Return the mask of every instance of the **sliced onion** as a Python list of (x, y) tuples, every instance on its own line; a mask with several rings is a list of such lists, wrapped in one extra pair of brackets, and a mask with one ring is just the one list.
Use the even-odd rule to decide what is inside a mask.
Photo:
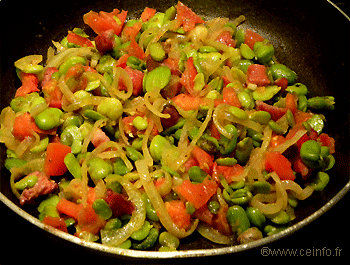
[(230, 245), (234, 243), (235, 242), (235, 238), (232, 236), (227, 236), (222, 234), (217, 230), (213, 228), (202, 223), (198, 225), (197, 230), (203, 237), (215, 243), (219, 244)]
[(275, 148), (271, 150), (274, 151), (282, 153), (286, 150), (291, 146), (295, 144), (307, 131), (305, 130), (299, 130), (292, 138), (287, 140), (283, 143)]
[(101, 229), (101, 239), (102, 243), (109, 246), (113, 246), (117, 247), (129, 238), (133, 233), (141, 228), (145, 220), (146, 216), (146, 210), (145, 205), (142, 199), (141, 193), (136, 189), (132, 183), (126, 179), (121, 176), (118, 180), (125, 190), (131, 202), (135, 205), (135, 209), (132, 214), (131, 218), (127, 224), (121, 228), (116, 230), (111, 230)]

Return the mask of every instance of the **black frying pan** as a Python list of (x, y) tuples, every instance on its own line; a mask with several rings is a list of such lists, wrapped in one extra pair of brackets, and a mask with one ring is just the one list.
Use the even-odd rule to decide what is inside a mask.
[[(249, 245), (229, 248), (218, 248), (194, 236), (183, 241), (183, 249), (198, 249), (193, 251), (182, 251), (169, 256), (182, 257), (223, 254), (230, 255), (251, 248), (250, 252), (242, 252), (261, 256), (264, 245), (270, 249), (289, 248), (299, 249), (299, 254), (306, 252), (301, 249), (309, 249), (320, 256), (340, 254), (345, 256), (347, 251), (345, 241), (350, 235), (344, 209), (349, 207), (349, 199), (345, 198), (328, 213), (320, 217), (340, 200), (350, 188), (349, 175), (349, 129), (350, 49), (349, 18), (340, 13), (332, 4), (326, 1), (284, 0), (207, 0), (185, 1), (196, 13), (209, 17), (220, 16), (234, 18), (242, 14), (246, 16), (247, 20), (243, 27), (250, 27), (272, 42), (276, 50), (276, 57), (298, 73), (298, 80), (308, 86), (312, 96), (319, 95), (333, 95), (336, 99), (336, 110), (325, 114), (328, 118), (326, 131), (336, 139), (336, 165), (330, 172), (331, 180), (325, 191), (300, 204), (296, 212), (297, 218), (291, 228), (284, 232)], [(31, 54), (45, 54), (52, 40), (60, 40), (70, 30), (77, 26), (83, 27), (82, 15), (92, 9), (110, 11), (114, 8), (129, 10), (129, 16), (139, 16), (146, 5), (162, 11), (178, 1), (147, 1), (143, 0), (125, 1), (80, 0), (72, 1), (62, 0), (53, 2), (41, 1), (16, 2), (1, 0), (0, 5), (2, 34), (0, 42), (1, 58), (1, 97), (0, 108), (7, 106), (19, 84), (14, 71), (13, 62), (23, 56)], [(71, 242), (70, 238), (58, 237), (41, 229), (35, 221), (18, 208), (17, 199), (12, 195), (9, 185), (9, 173), (2, 167), (6, 151), (2, 147), (0, 151), (1, 180), (1, 215), (2, 241), (6, 248), (1, 250), (0, 263), (6, 258), (13, 257), (17, 260), (38, 262), (37, 255), (45, 256), (41, 260), (50, 258), (57, 261), (61, 256), (69, 264), (74, 262), (95, 261), (116, 257), (124, 259), (129, 256), (154, 258), (155, 254), (146, 255), (129, 252), (110, 253), (93, 246), (79, 246), (79, 242)], [(343, 250), (336, 253), (336, 247)]]

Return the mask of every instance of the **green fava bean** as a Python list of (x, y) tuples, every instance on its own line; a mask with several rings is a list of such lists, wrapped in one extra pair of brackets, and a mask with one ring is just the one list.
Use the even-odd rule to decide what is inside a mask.
[(140, 116), (138, 116), (134, 118), (132, 124), (133, 122), (133, 126), (138, 130), (143, 130), (147, 129), (148, 125), (147, 119), (144, 118)]
[(228, 109), (231, 114), (237, 118), (241, 120), (245, 120), (248, 119), (248, 114), (243, 110), (239, 108), (234, 106), (230, 106), (229, 109)]
[(324, 172), (318, 172), (315, 179), (310, 185), (315, 191), (321, 191), (326, 187), (329, 182), (330, 178), (328, 174)]
[(235, 205), (230, 207), (229, 208), (226, 215), (228, 223), (229, 223), (233, 232), (237, 232), (238, 236), (250, 227), (250, 222), (247, 215), (245, 211), (241, 206)]
[(36, 184), (38, 180), (38, 176), (34, 175), (28, 175), (19, 181), (14, 184), (15, 188), (19, 190), (23, 190), (27, 188), (31, 188)]
[(254, 63), (250, 60), (239, 60), (238, 63), (238, 65), (237, 65), (239, 69), (243, 71), (245, 73), (247, 73), (247, 70), (249, 66), (253, 64)]
[(272, 218), (271, 219), (272, 222), (276, 224), (282, 225), (283, 224), (287, 224), (291, 220), (289, 215), (284, 211), (280, 211), (277, 215)]
[(270, 62), (274, 54), (274, 49), (273, 45), (269, 44), (265, 45), (265, 44), (261, 45), (260, 45), (255, 49), (254, 50), (255, 53), (258, 61), (263, 64), (266, 64)]
[(69, 153), (65, 156), (64, 161), (64, 162), (68, 170), (72, 175), (73, 177), (77, 179), (81, 179), (81, 169), (79, 161), (74, 155), (73, 153)]
[(164, 150), (167, 148), (169, 148), (171, 144), (169, 143), (167, 139), (160, 135), (156, 135), (152, 140), (150, 146), (150, 153), (152, 157), (155, 161), (159, 161), (161, 159), (163, 151)]
[(105, 178), (107, 176), (113, 172), (113, 169), (112, 164), (98, 157), (93, 157), (95, 158), (90, 159), (87, 164), (88, 166), (88, 171), (91, 177), (96, 180)]
[(123, 112), (123, 106), (121, 102), (116, 98), (105, 98), (97, 107), (97, 112), (107, 117), (112, 120), (116, 120), (119, 119)]
[(322, 97), (318, 96), (317, 97), (309, 98), (307, 101), (307, 106), (310, 108), (319, 110), (321, 109), (330, 110), (334, 110), (335, 98), (331, 96), (326, 96)]
[(169, 82), (171, 77), (171, 73), (170, 69), (166, 66), (159, 66), (148, 73), (144, 78), (145, 78), (144, 83), (144, 88), (146, 92), (149, 92), (155, 89), (163, 89)]
[(163, 246), (164, 246), (176, 249), (179, 245), (180, 244), (180, 240), (176, 237), (170, 233), (165, 231), (166, 232), (162, 232), (159, 236), (159, 243)]
[(31, 152), (34, 153), (39, 153), (45, 151), (48, 145), (49, 141), (49, 137), (44, 137), (46, 138), (41, 139), (38, 145), (37, 145), (30, 149)]
[(148, 249), (154, 246), (154, 245), (157, 241), (159, 234), (159, 230), (156, 228), (152, 227), (149, 232), (148, 236), (142, 242), (138, 244), (136, 243), (132, 244), (133, 249), (141, 250), (146, 249)]
[(111, 218), (113, 213), (111, 209), (105, 200), (101, 199), (97, 199), (93, 202), (92, 207), (97, 214), (103, 219), (106, 220), (110, 218)]
[(296, 73), (292, 70), (286, 66), (282, 64), (273, 64), (270, 68), (271, 73), (274, 80), (280, 79), (281, 78), (285, 78), (288, 80), (288, 84), (294, 84), (297, 77)]
[(254, 100), (258, 100), (265, 101), (272, 99), (281, 89), (282, 88), (275, 85), (273, 85), (271, 86), (264, 87), (264, 86), (257, 87), (257, 89), (253, 91), (252, 95), (254, 99)]
[(69, 125), (71, 126), (67, 126), (63, 131), (61, 135), (61, 139), (62, 143), (67, 145), (70, 146), (71, 146), (71, 151), (73, 154), (77, 154), (81, 152), (82, 148), (82, 144), (83, 138), (82, 134), (78, 127), (74, 125)]
[(146, 220), (140, 229), (134, 232), (130, 237), (135, 240), (140, 241), (145, 239), (148, 235), (150, 231), (153, 226)]
[(202, 183), (206, 177), (207, 176), (206, 172), (202, 170), (199, 166), (192, 166), (189, 170), (188, 172), (190, 180), (193, 182), (195, 182)]
[(238, 143), (236, 148), (235, 157), (239, 163), (246, 163), (248, 160), (250, 156), (250, 154), (254, 147), (252, 138), (248, 137), (245, 138), (239, 142)]
[(161, 43), (157, 42), (156, 42), (149, 45), (149, 51), (152, 58), (153, 59), (158, 62), (164, 61), (166, 54)]
[(241, 104), (244, 109), (248, 109), (249, 110), (254, 108), (255, 104), (252, 96), (251, 93), (250, 93), (246, 91), (241, 91), (243, 92), (239, 92), (237, 96)]
[(57, 127), (63, 122), (62, 119), (63, 114), (61, 110), (57, 108), (47, 108), (35, 117), (35, 122), (38, 127), (43, 130), (49, 130)]
[(245, 59), (249, 59), (250, 60), (254, 58), (255, 57), (255, 53), (254, 52), (248, 45), (243, 43), (242, 45), (241, 43), (240, 50), (241, 54)]
[(146, 208), (146, 215), (149, 220), (157, 222), (158, 220), (159, 222), (159, 218), (151, 202), (146, 193), (143, 193), (142, 198), (145, 204)]
[(302, 144), (300, 151), (300, 156), (302, 160), (306, 165), (310, 167), (315, 168), (319, 166), (319, 162), (321, 151), (321, 146), (317, 141), (313, 140), (308, 140)]
[(249, 116), (250, 119), (266, 126), (271, 119), (271, 114), (269, 112), (265, 111), (254, 111), (256, 112), (252, 112)]
[(248, 207), (246, 210), (246, 213), (249, 220), (251, 224), (260, 228), (265, 224), (266, 220), (265, 216), (256, 208), (252, 207)]
[(69, 58), (63, 63), (61, 65), (59, 68), (59, 74), (62, 75), (66, 74), (69, 69), (73, 66), (77, 64), (80, 64), (85, 65), (86, 63), (86, 59), (83, 57), (77, 56), (73, 56)]
[(303, 95), (307, 95), (308, 91), (307, 87), (304, 84), (300, 83), (295, 83), (294, 85), (290, 86), (287, 87), (286, 90), (288, 92), (297, 94), (298, 96)]
[(243, 42), (244, 44), (245, 38), (245, 30), (243, 29), (238, 29), (235, 35), (236, 45), (236, 47), (240, 47)]

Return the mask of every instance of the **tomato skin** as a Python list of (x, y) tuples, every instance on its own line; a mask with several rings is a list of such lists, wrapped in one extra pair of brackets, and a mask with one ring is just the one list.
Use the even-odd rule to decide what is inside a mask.
[(43, 223), (51, 226), (64, 232), (68, 233), (67, 227), (65, 222), (63, 218), (57, 217), (47, 216), (43, 219)]
[(142, 60), (145, 58), (145, 54), (143, 50), (133, 38), (130, 42), (130, 44), (126, 49), (127, 52), (129, 56), (134, 56)]
[(33, 92), (37, 92), (41, 91), (38, 88), (38, 79), (36, 75), (34, 74), (26, 73), (22, 72), (21, 75), (22, 86), (18, 88), (16, 92), (15, 97), (24, 96)]
[(260, 42), (264, 40), (264, 38), (262, 36), (255, 32), (249, 29), (248, 28), (245, 32), (245, 44), (246, 44), (252, 49), (254, 49), (254, 45), (256, 42)]
[(270, 84), (271, 83), (269, 78), (268, 78), (266, 66), (258, 64), (251, 64), (247, 69), (247, 83), (251, 83), (255, 84), (259, 86), (265, 86)]
[(213, 173), (212, 175), (215, 180), (219, 182), (221, 176), (225, 177), (226, 181), (229, 183), (231, 183), (233, 181), (233, 177), (237, 176), (243, 173), (244, 169), (241, 165), (237, 164), (236, 164), (232, 166), (225, 166), (217, 165), (217, 163), (215, 161), (213, 168)]
[(94, 46), (90, 40), (75, 33), (71, 32), (69, 32), (67, 36), (68, 43), (69, 42), (78, 45), (82, 47), (94, 47)]
[(47, 147), (46, 157), (45, 161), (44, 166), (45, 173), (49, 176), (59, 176), (64, 174), (67, 170), (67, 168), (64, 162), (64, 159), (67, 154), (71, 152), (71, 147), (60, 143), (49, 143)]
[(336, 153), (335, 152), (335, 142), (334, 138), (330, 137), (329, 135), (325, 133), (322, 133), (318, 136), (317, 140), (322, 144), (320, 145), (329, 147), (330, 154)]
[(166, 202), (165, 201), (165, 206), (171, 218), (178, 228), (183, 229), (187, 229), (190, 225), (191, 220), (190, 219), (191, 217), (189, 213), (187, 213), (185, 204), (183, 201), (179, 200), (174, 200)]
[(62, 214), (64, 214), (77, 220), (78, 216), (79, 213), (82, 208), (82, 204), (78, 204), (67, 200), (68, 199), (62, 198), (61, 198), (56, 207), (57, 211)]
[(190, 31), (195, 28), (196, 24), (199, 23), (204, 23), (204, 20), (202, 19), (196, 14), (188, 7), (181, 2), (179, 0), (176, 7), (177, 11), (177, 19), (179, 28), (182, 24), (184, 31), (188, 32), (189, 31)]
[(225, 86), (222, 91), (223, 98), (223, 102), (230, 105), (240, 108), (241, 108), (241, 104), (238, 98), (237, 94), (234, 89), (234, 88), (229, 86)]
[(279, 152), (267, 152), (265, 155), (265, 169), (269, 172), (270, 172), (274, 171), (278, 175), (281, 180), (294, 180), (295, 176), (293, 172), (291, 162)]
[(194, 61), (193, 57), (189, 57), (185, 65), (185, 69), (182, 75), (180, 80), (181, 84), (185, 87), (186, 91), (191, 95), (195, 96), (198, 95), (199, 91), (198, 92), (194, 91), (194, 80), (197, 74), (197, 71), (194, 65)]
[(155, 14), (156, 13), (156, 9), (151, 8), (147, 7), (146, 7), (142, 13), (140, 19), (141, 17), (142, 22), (145, 22), (152, 18)]
[(231, 33), (228, 31), (223, 31), (217, 38), (216, 40), (221, 43), (229, 47), (234, 47), (236, 46), (236, 42), (235, 41), (232, 37)]
[(192, 150), (192, 154), (195, 159), (196, 159), (198, 163), (200, 168), (206, 172), (206, 173), (211, 174), (214, 162), (212, 161), (214, 160), (212, 156), (198, 146), (195, 146)]
[(213, 180), (207, 178), (201, 183), (193, 183), (189, 180), (184, 180), (181, 185), (177, 186), (176, 188), (176, 192), (177, 192), (184, 198), (188, 201), (197, 209), (201, 208), (201, 207), (207, 203), (212, 196), (216, 193), (217, 187), (217, 183)]
[(268, 104), (262, 101), (257, 100), (256, 103), (256, 109), (259, 110), (266, 111), (270, 113), (271, 115), (272, 120), (276, 121), (280, 118), (287, 112), (287, 108), (282, 108), (271, 105)]

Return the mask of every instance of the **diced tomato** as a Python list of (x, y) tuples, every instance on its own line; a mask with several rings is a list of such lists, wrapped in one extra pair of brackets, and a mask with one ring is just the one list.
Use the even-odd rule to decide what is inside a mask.
[(301, 124), (306, 121), (312, 117), (312, 114), (307, 112), (300, 111), (298, 110), (294, 115), (295, 123), (297, 124)]
[(215, 122), (210, 122), (209, 127), (210, 132), (211, 136), (217, 139), (218, 140), (220, 139), (221, 135), (214, 123)]
[(192, 148), (192, 153), (193, 157), (197, 160), (198, 163), (200, 168), (209, 174), (211, 174), (212, 168), (214, 163), (213, 160), (214, 160), (212, 156), (198, 146), (194, 146), (193, 150)]
[(78, 214), (77, 218), (78, 224), (81, 228), (82, 231), (86, 231), (93, 234), (98, 234), (101, 228), (105, 226), (106, 221), (103, 220), (95, 211), (90, 204), (88, 204), (84, 207), (82, 207)]
[(193, 166), (197, 166), (199, 165), (196, 159), (191, 156), (184, 164), (185, 171), (188, 172), (189, 169)]
[(57, 217), (47, 216), (43, 219), (43, 223), (45, 224), (53, 227), (67, 233), (68, 232), (66, 224), (63, 218)]
[(193, 96), (186, 94), (181, 93), (176, 96), (172, 98), (172, 102), (184, 110), (196, 110), (202, 105), (206, 105), (205, 100), (204, 98)]
[(84, 15), (83, 17), (84, 23), (88, 25), (92, 28), (95, 33), (99, 35), (106, 31), (113, 30), (114, 34), (118, 35), (120, 34), (125, 22), (127, 14), (127, 11), (122, 10), (121, 13), (118, 9), (114, 9), (111, 13), (106, 13), (108, 12), (101, 11), (98, 13), (91, 11)]
[(61, 198), (58, 203), (56, 207), (57, 211), (61, 214), (63, 214), (73, 218), (76, 220), (78, 219), (78, 215), (80, 211), (82, 208), (82, 204), (78, 204), (70, 201), (64, 198)]
[(226, 181), (229, 183), (230, 183), (235, 180), (234, 179), (235, 176), (238, 176), (243, 173), (244, 169), (241, 165), (237, 164), (236, 164), (232, 166), (227, 166), (217, 165), (216, 161), (213, 166), (213, 171), (212, 175), (215, 180), (219, 182), (221, 176), (225, 177)]
[(330, 137), (329, 135), (325, 133), (321, 133), (318, 137), (317, 140), (322, 144), (320, 145), (329, 147), (330, 154), (336, 153), (335, 152), (335, 142), (334, 138)]
[(181, 74), (181, 73), (178, 67), (179, 61), (179, 59), (173, 58), (172, 58), (169, 57), (165, 59), (162, 64), (163, 65), (167, 66), (171, 71), (172, 76), (173, 75), (180, 76)]
[(259, 110), (266, 111), (270, 113), (271, 115), (272, 120), (276, 121), (284, 115), (286, 114), (287, 108), (282, 108), (271, 105), (268, 104), (262, 101), (257, 100), (256, 103), (256, 109)]
[(142, 24), (141, 22), (137, 22), (130, 26), (125, 26), (121, 34), (122, 41), (125, 42), (126, 42), (130, 40), (135, 40), (136, 37), (140, 30), (141, 30)]
[(67, 170), (67, 168), (64, 162), (64, 159), (67, 154), (71, 152), (71, 147), (60, 143), (49, 143), (47, 147), (46, 157), (45, 159), (44, 166), (44, 170), (47, 176), (59, 176), (64, 174)]
[(105, 142), (110, 141), (110, 139), (106, 134), (106, 133), (101, 130), (103, 129), (98, 128), (92, 136), (91, 141), (91, 143), (95, 146), (93, 147), (97, 147), (101, 144)]
[(143, 50), (133, 38), (130, 42), (130, 43), (126, 48), (126, 50), (129, 55), (130, 56), (134, 56), (142, 60), (145, 58), (145, 54)]
[(227, 86), (223, 88), (222, 92), (223, 98), (223, 102), (230, 105), (240, 108), (241, 108), (241, 104), (238, 98), (237, 94), (234, 89), (233, 87)]
[(209, 180), (211, 179), (207, 178), (201, 183), (193, 183), (189, 180), (185, 180), (178, 186), (175, 189), (178, 194), (188, 201), (197, 209), (201, 208), (202, 206), (206, 204), (209, 200), (216, 192), (217, 188), (217, 183), (213, 180)]
[(303, 162), (299, 156), (298, 158), (294, 160), (293, 165), (293, 167), (294, 171), (300, 174), (304, 180), (306, 179), (309, 174), (309, 169)]
[(260, 42), (264, 40), (264, 38), (262, 36), (255, 32), (249, 29), (248, 28), (245, 32), (245, 44), (246, 44), (252, 49), (254, 49), (254, 45), (256, 42)]
[(284, 76), (283, 78), (278, 78), (280, 79), (275, 80), (274, 84), (282, 88), (280, 89), (283, 91), (285, 91), (285, 90), (288, 86), (288, 78), (287, 80)]
[(281, 180), (294, 180), (295, 176), (292, 169), (291, 162), (279, 152), (267, 152), (265, 155), (265, 169), (269, 172), (275, 171), (277, 175), (278, 175)]
[(280, 135), (275, 135), (271, 137), (270, 146), (270, 147), (275, 148), (280, 145), (286, 141), (286, 138), (284, 136)]
[(43, 78), (41, 82), (41, 86), (43, 87), (47, 85), (47, 83), (51, 81), (52, 79), (52, 75), (59, 70), (55, 67), (49, 67), (47, 68), (46, 69), (44, 73)]
[(142, 13), (140, 19), (141, 17), (142, 22), (145, 22), (152, 18), (155, 14), (156, 13), (156, 9), (151, 8), (147, 7), (146, 7)]
[(191, 217), (190, 215), (186, 210), (186, 208), (184, 202), (180, 200), (171, 200), (173, 201), (169, 201), (165, 202), (165, 206), (171, 218), (178, 228), (182, 229), (186, 229), (189, 228), (191, 220), (190, 221)]
[(216, 40), (221, 43), (229, 47), (234, 47), (236, 46), (236, 42), (235, 41), (232, 37), (231, 33), (228, 31), (222, 31), (224, 32), (220, 33)]
[(201, 221), (209, 225), (211, 225), (213, 221), (214, 217), (214, 214), (210, 212), (207, 206), (207, 203), (200, 208), (195, 211), (193, 215), (194, 217), (199, 219)]
[(126, 195), (117, 193), (112, 191), (113, 190), (108, 189), (107, 192), (105, 200), (109, 206), (112, 210), (113, 214), (113, 216), (118, 217), (127, 214), (131, 215), (134, 210), (134, 206), (132, 202), (130, 201)]
[(294, 115), (297, 111), (297, 97), (290, 93), (287, 93), (286, 98), (286, 108), (289, 109)]
[(129, 57), (129, 55), (127, 54), (122, 55), (119, 59), (118, 59), (116, 63), (116, 67), (118, 67), (125, 68), (126, 66), (127, 61)]
[(72, 43), (78, 45), (82, 47), (94, 47), (94, 46), (91, 41), (87, 38), (81, 36), (75, 33), (71, 32), (69, 32), (67, 36), (67, 39), (69, 43)]
[(46, 83), (42, 88), (43, 93), (44, 91), (44, 97), (49, 107), (52, 107), (61, 109), (62, 105), (62, 102), (63, 94), (60, 89), (58, 85), (56, 80), (51, 80), (47, 82)]
[(251, 83), (255, 84), (259, 86), (265, 86), (269, 84), (270, 84), (270, 79), (268, 78), (267, 71), (266, 67), (264, 65), (256, 64), (251, 64), (253, 65), (249, 65), (247, 69), (247, 83)]
[(99, 35), (95, 37), (95, 44), (97, 49), (101, 54), (105, 54), (107, 52), (112, 50), (113, 49), (114, 41), (114, 34), (112, 30), (108, 30), (110, 31), (106, 31)]
[(38, 88), (38, 79), (36, 75), (34, 74), (26, 73), (22, 72), (21, 74), (21, 78), (22, 86), (18, 88), (16, 92), (15, 97), (24, 96), (33, 92), (37, 92), (41, 91)]
[(221, 205), (219, 210), (217, 214), (214, 217), (213, 222), (212, 224), (213, 228), (217, 229), (219, 232), (225, 235), (231, 235), (232, 233), (231, 227), (230, 226), (228, 222), (226, 217), (228, 209), (228, 206), (226, 205)]
[(133, 86), (133, 90), (132, 94), (135, 96), (137, 96), (141, 94), (142, 90), (142, 86), (144, 74), (143, 72), (136, 69), (132, 69), (131, 67), (127, 66), (126, 65), (125, 70), (131, 79), (132, 81)]
[(186, 91), (193, 96), (198, 95), (199, 91), (194, 91), (194, 80), (198, 72), (197, 71), (194, 65), (194, 61), (193, 57), (191, 57), (186, 61), (185, 68), (180, 80), (181, 84), (185, 87)]
[(177, 11), (177, 16), (176, 18), (178, 22), (178, 26), (180, 26), (182, 25), (184, 30), (187, 32), (195, 28), (196, 24), (199, 23), (204, 23), (204, 20), (196, 14), (188, 7), (179, 1), (178, 2), (176, 7)]
[(54, 135), (56, 131), (56, 129), (48, 130), (46, 131), (39, 128), (36, 126), (34, 118), (29, 114), (31, 113), (23, 113), (15, 118), (12, 133), (17, 139), (21, 141), (27, 137), (29, 137), (33, 136), (33, 132), (37, 132), (36, 133), (45, 135), (46, 134)]

